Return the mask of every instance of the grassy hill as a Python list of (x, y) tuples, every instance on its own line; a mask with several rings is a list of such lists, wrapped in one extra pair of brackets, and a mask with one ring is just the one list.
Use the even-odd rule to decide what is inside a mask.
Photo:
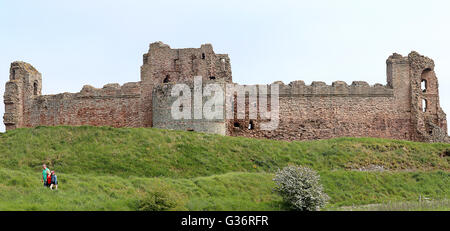
[[(3, 179), (0, 183), (0, 210), (137, 210), (143, 198), (150, 194), (162, 191), (178, 203), (175, 209), (186, 210), (284, 210), (281, 198), (273, 192), (273, 173), (279, 168), (292, 164), (308, 166), (319, 171), (325, 190), (332, 199), (326, 209), (335, 209), (341, 206), (362, 205), (391, 202), (414, 201), (421, 195), (437, 200), (450, 199), (450, 144), (433, 144), (370, 138), (342, 138), (326, 140), (301, 142), (290, 142), (232, 137), (181, 131), (172, 131), (149, 128), (74, 127), (63, 126), (58, 127), (39, 127), (32, 129), (17, 129), (0, 135), (0, 174)], [(57, 172), (60, 183), (59, 192), (52, 192), (42, 187), (40, 180), (41, 166), (44, 162)], [(385, 171), (370, 171), (383, 168)]]

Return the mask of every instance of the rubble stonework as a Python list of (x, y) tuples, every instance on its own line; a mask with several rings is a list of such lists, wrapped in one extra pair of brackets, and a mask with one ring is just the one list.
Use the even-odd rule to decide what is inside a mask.
[[(225, 54), (215, 54), (210, 44), (204, 44), (199, 48), (173, 49), (161, 42), (151, 43), (148, 53), (144, 54), (140, 81), (123, 84), (108, 84), (100, 89), (85, 85), (79, 93), (65, 93), (54, 95), (41, 95), (42, 81), (41, 75), (34, 67), (24, 62), (12, 62), (10, 70), (10, 77), (6, 85), (4, 98), (5, 106), (4, 123), (7, 130), (23, 127), (34, 127), (40, 125), (84, 125), (126, 127), (152, 127), (215, 133), (226, 135), (283, 140), (307, 140), (340, 137), (374, 137), (433, 142), (448, 142), (446, 114), (442, 111), (439, 102), (438, 83), (432, 60), (413, 51), (406, 57), (395, 53), (387, 59), (387, 84), (370, 85), (363, 81), (355, 81), (350, 84), (338, 80), (329, 85), (315, 80), (310, 86), (301, 81), (294, 81), (288, 84), (278, 81), (279, 87), (279, 123), (276, 130), (260, 130), (261, 118), (250, 119), (247, 100), (245, 119), (229, 118), (210, 120), (202, 119), (176, 120), (171, 117), (170, 110), (175, 98), (170, 96), (170, 90), (176, 83), (185, 83), (192, 89), (194, 76), (202, 76), (203, 83), (232, 84), (232, 76), (230, 58)], [(202, 97), (205, 102), (209, 97)], [(193, 108), (192, 113), (199, 109)]]

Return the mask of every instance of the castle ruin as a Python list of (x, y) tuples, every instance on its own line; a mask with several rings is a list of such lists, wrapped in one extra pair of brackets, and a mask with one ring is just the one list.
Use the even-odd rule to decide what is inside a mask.
[(294, 81), (286, 85), (279, 81), (279, 125), (277, 129), (270, 131), (260, 129), (261, 118), (250, 119), (247, 109), (245, 119), (208, 119), (174, 120), (170, 115), (170, 108), (174, 98), (170, 96), (170, 88), (177, 83), (192, 83), (194, 76), (202, 76), (204, 83), (233, 84), (230, 60), (227, 54), (215, 54), (210, 44), (204, 44), (199, 48), (173, 49), (161, 42), (151, 43), (148, 53), (144, 54), (140, 81), (123, 84), (107, 84), (100, 89), (85, 85), (79, 93), (64, 93), (53, 95), (41, 95), (42, 83), (41, 74), (30, 64), (23, 62), (15, 62), (11, 64), (9, 80), (6, 84), (4, 99), (5, 106), (4, 123), (7, 130), (24, 127), (67, 125), (83, 125), (125, 127), (152, 127), (213, 133), (225, 135), (284, 140), (302, 140), (323, 139), (337, 137), (374, 137), (431, 142), (448, 142), (446, 115), (440, 107), (437, 76), (434, 71), (434, 63), (432, 59), (420, 55), (416, 52), (411, 52), (406, 58), (396, 53), (387, 58), (387, 85), (377, 84), (372, 86), (362, 81), (355, 81), (350, 84), (340, 81), (333, 82), (331, 86), (315, 80), (310, 86), (301, 81)]

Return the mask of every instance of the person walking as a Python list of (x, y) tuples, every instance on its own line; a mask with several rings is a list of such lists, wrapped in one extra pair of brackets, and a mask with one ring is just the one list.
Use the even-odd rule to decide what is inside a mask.
[(56, 191), (58, 188), (58, 184), (57, 177), (54, 171), (51, 171), (51, 180), (50, 189), (53, 190), (53, 186), (54, 186)]
[(46, 178), (47, 183), (47, 187), (50, 187), (51, 183), (51, 174), (50, 170), (47, 170), (47, 180)]
[(44, 187), (48, 187), (49, 185), (47, 183), (47, 171), (51, 171), (47, 168), (46, 164), (43, 164), (42, 179), (41, 181), (44, 183)]

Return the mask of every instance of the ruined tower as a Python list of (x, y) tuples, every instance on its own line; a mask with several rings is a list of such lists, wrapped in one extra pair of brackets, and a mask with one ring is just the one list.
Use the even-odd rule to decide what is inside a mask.
[(441, 141), (447, 137), (447, 126), (446, 115), (440, 106), (439, 97), (439, 88), (438, 81), (434, 69), (435, 65), (433, 60), (427, 57), (421, 55), (416, 52), (411, 52), (408, 57), (410, 67), (411, 105), (411, 109), (412, 127), (416, 130), (415, 135), (416, 136), (411, 138), (414, 140)]
[(145, 125), (148, 126), (171, 129), (193, 130), (197, 131), (212, 132), (221, 131), (218, 133), (225, 134), (225, 123), (222, 121), (209, 123), (201, 120), (182, 121), (178, 121), (171, 119), (170, 112), (170, 107), (174, 99), (169, 96), (172, 84), (183, 83), (189, 84), (192, 87), (195, 76), (201, 76), (203, 83), (213, 82), (218, 83), (232, 83), (232, 77), (230, 60), (227, 54), (216, 54), (211, 44), (204, 44), (199, 48), (173, 49), (168, 45), (161, 42), (151, 43), (148, 53), (143, 55), (143, 64), (141, 67), (141, 75), (142, 93)]
[(27, 63), (23, 62), (12, 62), (10, 69), (9, 81), (6, 84), (5, 88), (4, 99), (5, 108), (4, 121), (7, 130), (26, 126), (25, 120), (23, 119), (31, 115), (29, 109), (33, 103), (33, 98), (41, 95), (42, 81), (41, 75), (34, 67)]

